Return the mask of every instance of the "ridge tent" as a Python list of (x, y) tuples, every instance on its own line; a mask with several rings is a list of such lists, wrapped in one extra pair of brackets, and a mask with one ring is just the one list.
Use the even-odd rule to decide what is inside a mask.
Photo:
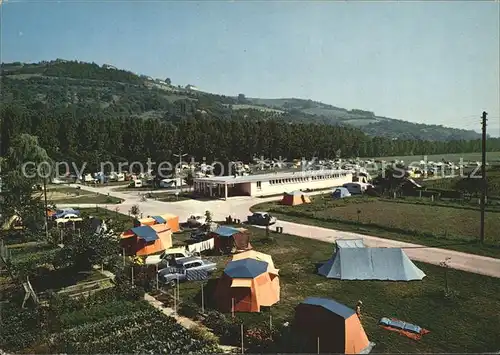
[(209, 233), (208, 236), (210, 238), (214, 238), (214, 243), (215, 249), (225, 253), (231, 252), (234, 246), (237, 250), (248, 250), (252, 248), (250, 241), (249, 242), (250, 237), (246, 229), (240, 228), (236, 228), (225, 226), (220, 226), (214, 231)]
[(301, 191), (294, 191), (289, 193), (285, 192), (281, 201), (281, 204), (293, 206), (311, 202), (310, 198), (306, 194)]
[(332, 195), (333, 198), (338, 199), (348, 197), (352, 196), (351, 195), (351, 194), (347, 188), (343, 187), (338, 187), (333, 190)]
[(417, 267), (408, 257), (401, 248), (368, 248), (358, 241), (345, 241), (339, 240), (336, 244), (336, 249), (331, 258), (318, 269), (318, 273), (328, 278), (344, 280), (380, 280), (403, 281), (421, 280), (426, 276), (424, 272)]
[(306, 344), (316, 351), (319, 343), (319, 352), (326, 353), (365, 354), (369, 353), (375, 344), (370, 343), (357, 315), (354, 310), (344, 305), (333, 300), (314, 297), (309, 297), (296, 307), (293, 328), (298, 337), (305, 338)]
[(214, 294), (218, 308), (223, 312), (230, 312), (233, 310), (236, 312), (259, 312), (262, 306), (269, 307), (278, 302), (280, 298), (280, 293), (279, 278), (277, 270), (269, 270), (269, 264), (266, 262), (248, 258), (229, 262), (226, 267), (223, 274), (219, 279)]

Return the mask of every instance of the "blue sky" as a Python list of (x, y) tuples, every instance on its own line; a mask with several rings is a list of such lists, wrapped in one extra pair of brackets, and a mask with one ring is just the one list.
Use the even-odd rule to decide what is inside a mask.
[(273, 2), (241, 1), (223, 2), (119, 1), (72, 2), (62, 0), (58, 2), (5, 0), (2, 9), (2, 62), (23, 61), (31, 62), (61, 58), (112, 64), (124, 69), (160, 78), (170, 77), (175, 85), (193, 84), (204, 90), (229, 95), (243, 93), (249, 97), (298, 97), (320, 101), (349, 109), (356, 108), (371, 110), (378, 114), (418, 122), (439, 124), (477, 130), (482, 110), (489, 111), (491, 133), (500, 132), (499, 3), (471, 1), (369, 2)]

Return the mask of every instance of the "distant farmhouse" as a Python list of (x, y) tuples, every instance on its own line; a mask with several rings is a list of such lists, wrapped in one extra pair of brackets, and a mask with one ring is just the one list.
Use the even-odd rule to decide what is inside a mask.
[(200, 89), (193, 85), (189, 84), (185, 87), (186, 90), (197, 91), (201, 91)]
[(109, 69), (118, 70), (115, 66), (107, 64), (103, 64), (102, 68), (103, 67), (105, 69)]

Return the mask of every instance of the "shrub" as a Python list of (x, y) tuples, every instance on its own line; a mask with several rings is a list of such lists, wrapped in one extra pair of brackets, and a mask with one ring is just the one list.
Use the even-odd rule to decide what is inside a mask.
[(189, 332), (193, 338), (203, 340), (207, 342), (208, 343), (218, 344), (219, 342), (219, 338), (211, 332), (205, 327), (197, 325), (188, 329)]
[(222, 342), (227, 343), (233, 345), (240, 345), (240, 323), (237, 319), (229, 318), (221, 312), (211, 310), (207, 312), (207, 315), (203, 322), (206, 326), (212, 330), (214, 334), (218, 336)]
[(179, 309), (179, 313), (184, 316), (188, 318), (195, 319), (199, 317), (201, 310), (199, 306), (197, 305), (198, 304), (185, 302), (186, 303), (182, 303)]

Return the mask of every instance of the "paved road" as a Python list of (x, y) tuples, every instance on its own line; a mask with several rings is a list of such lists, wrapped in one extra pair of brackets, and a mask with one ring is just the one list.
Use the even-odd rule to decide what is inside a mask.
[[(500, 278), (500, 259), (491, 258), (444, 249), (424, 247), (424, 246), (371, 236), (300, 224), (289, 222), (281, 221), (277, 224), (283, 228), (285, 233), (332, 243), (338, 238), (362, 238), (367, 246), (374, 247), (398, 247), (403, 248), (408, 256), (413, 260), (429, 263), (437, 265), (447, 258), (451, 258), (449, 264), (451, 268), (457, 269)], [(144, 216), (166, 213), (172, 213), (178, 215), (181, 221), (185, 221), (192, 213), (203, 213), (207, 210), (212, 212), (214, 220), (223, 220), (230, 215), (235, 218), (246, 220), (250, 207), (258, 203), (276, 200), (280, 197), (261, 198), (241, 197), (230, 198), (226, 201), (220, 200), (201, 201), (197, 200), (189, 200), (174, 202), (161, 202), (152, 200), (140, 201), (140, 196), (130, 193), (117, 192), (105, 187), (97, 188), (81, 186), (82, 189), (107, 194), (126, 200), (118, 205), (100, 205), (114, 211), (117, 206), (120, 213), (127, 214), (133, 204), (137, 204)], [(96, 207), (89, 203), (88, 205), (70, 205), (74, 207)]]

